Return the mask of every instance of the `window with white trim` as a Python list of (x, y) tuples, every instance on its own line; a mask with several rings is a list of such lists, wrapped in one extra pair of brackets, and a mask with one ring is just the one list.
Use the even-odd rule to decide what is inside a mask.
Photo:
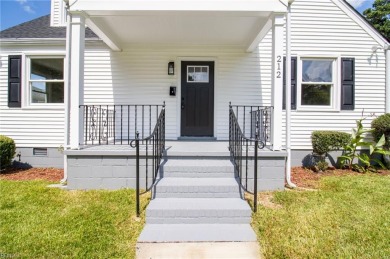
[(337, 75), (336, 70), (337, 58), (301, 58), (300, 67), (300, 73), (299, 77), (300, 81), (298, 92), (299, 93), (298, 100), (300, 108), (304, 109), (308, 108), (329, 109), (336, 109), (336, 83)]
[(30, 57), (29, 60), (28, 81), (29, 93), (29, 102), (31, 105), (42, 104), (59, 104), (64, 103), (64, 57)]

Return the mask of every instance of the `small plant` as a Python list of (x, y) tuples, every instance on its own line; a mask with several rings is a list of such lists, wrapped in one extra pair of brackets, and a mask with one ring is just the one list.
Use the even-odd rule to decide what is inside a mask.
[[(376, 162), (380, 167), (385, 168), (383, 164), (380, 160), (373, 157), (374, 154), (390, 154), (390, 152), (383, 149), (383, 145), (385, 144), (385, 138), (383, 134), (377, 143), (365, 142), (364, 139), (366, 134), (373, 131), (370, 129), (364, 129), (362, 122), (365, 118), (356, 121), (357, 127), (356, 129), (353, 129), (352, 137), (349, 143), (344, 146), (344, 154), (338, 158), (340, 164), (351, 170), (353, 170), (364, 173), (370, 171), (375, 171), (375, 167), (372, 167), (372, 162)], [(361, 152), (359, 154), (356, 150), (360, 147), (369, 147), (369, 155)], [(354, 163), (356, 158), (359, 163)]]
[(351, 137), (352, 136), (348, 133), (335, 131), (313, 131), (311, 136), (313, 149), (313, 152), (320, 155), (326, 155), (328, 152), (338, 150), (344, 147), (350, 141)]
[(16, 150), (15, 144), (13, 139), (3, 135), (0, 135), (0, 169), (6, 168), (12, 164), (12, 161), (15, 155), (15, 148)]
[(318, 172), (324, 172), (328, 169), (329, 165), (328, 162), (327, 162), (323, 160), (318, 162), (317, 162), (315, 166), (314, 167), (315, 171)]

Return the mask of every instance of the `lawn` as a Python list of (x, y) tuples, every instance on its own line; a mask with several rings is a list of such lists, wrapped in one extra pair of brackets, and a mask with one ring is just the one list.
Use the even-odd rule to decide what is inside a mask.
[[(310, 171), (294, 168), (293, 179), (307, 189), (259, 194), (260, 205), (257, 213), (253, 215), (252, 227), (256, 230), (264, 258), (390, 258), (390, 173), (374, 174), (359, 174), (351, 172), (336, 171), (325, 174), (314, 174)], [(107, 191), (65, 191), (46, 187), (50, 181), (25, 179), (60, 179), (61, 173), (38, 169), (0, 176), (0, 257), (27, 258), (134, 258), (136, 241), (145, 221), (144, 213), (139, 220), (135, 216), (135, 192), (131, 190)], [(142, 196), (143, 211), (149, 201), (149, 196)]]
[(374, 174), (350, 174), (343, 176), (331, 176), (321, 177), (318, 183), (317, 190), (299, 190), (259, 194), (260, 199), (264, 205), (259, 207), (258, 212), (254, 215), (252, 224), (258, 235), (263, 255), (267, 258), (390, 258), (390, 175), (385, 176)]
[[(135, 192), (131, 190), (107, 191), (67, 191), (45, 187), (50, 183), (38, 180), (30, 181), (18, 181), (0, 180), (0, 255), (16, 258), (134, 258), (136, 241), (144, 224), (144, 214), (139, 220), (135, 216)], [(142, 207), (144, 208), (148, 202), (149, 197), (142, 197)]]

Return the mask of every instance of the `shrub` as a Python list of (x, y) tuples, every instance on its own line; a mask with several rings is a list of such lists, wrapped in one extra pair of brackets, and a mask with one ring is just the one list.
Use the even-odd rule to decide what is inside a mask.
[(313, 131), (311, 136), (312, 142), (313, 152), (320, 155), (323, 155), (331, 151), (338, 150), (344, 147), (350, 141), (351, 137), (351, 135), (347, 133), (343, 132), (333, 131)]
[(373, 128), (372, 134), (376, 142), (377, 141), (378, 142), (382, 136), (383, 135), (385, 135), (385, 142), (384, 149), (389, 150), (390, 148), (390, 112), (386, 114), (382, 115), (373, 120), (371, 124), (372, 130)]
[(14, 140), (6, 136), (2, 135), (0, 135), (0, 167), (2, 168), (10, 166), (14, 157), (15, 153), (15, 145)]

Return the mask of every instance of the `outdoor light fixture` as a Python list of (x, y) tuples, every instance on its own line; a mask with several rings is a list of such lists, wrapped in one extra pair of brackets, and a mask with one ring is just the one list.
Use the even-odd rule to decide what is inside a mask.
[(168, 75), (174, 75), (174, 62), (169, 62), (168, 65)]

